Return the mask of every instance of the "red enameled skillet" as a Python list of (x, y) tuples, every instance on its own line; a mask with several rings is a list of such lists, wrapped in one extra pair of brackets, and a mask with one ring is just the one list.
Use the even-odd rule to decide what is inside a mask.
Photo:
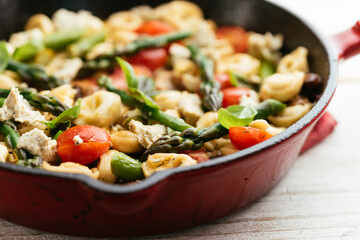
[[(327, 39), (314, 30), (312, 26), (282, 8), (265, 1), (257, 0), (205, 0), (195, 2), (201, 6), (207, 17), (213, 19), (220, 25), (231, 24), (240, 25), (247, 29), (263, 33), (267, 31), (284, 34), (285, 39), (284, 54), (302, 44), (310, 50), (309, 62), (312, 71), (320, 74), (325, 81), (321, 98), (306, 116), (280, 134), (262, 143), (242, 151), (193, 166), (162, 171), (137, 184), (125, 186), (106, 184), (81, 175), (53, 172), (0, 163), (0, 218), (25, 226), (45, 231), (70, 235), (100, 237), (119, 237), (140, 236), (165, 233), (180, 230), (209, 222), (227, 215), (256, 200), (275, 186), (289, 170), (298, 156), (307, 137), (315, 124), (323, 114), (333, 95), (336, 87), (338, 59)], [(37, 0), (33, 1), (19, 0), (0, 0), (0, 38), (6, 38), (13, 32), (19, 31), (30, 16), (40, 12), (50, 15), (59, 8), (63, 7), (72, 10), (86, 9), (103, 18), (116, 11), (145, 3), (141, 1), (123, 1), (107, 0), (97, 1), (75, 0)], [(335, 38), (342, 50), (341, 57), (347, 57), (358, 51), (359, 38), (356, 26)], [(156, 6), (163, 1), (145, 1), (148, 5)]]

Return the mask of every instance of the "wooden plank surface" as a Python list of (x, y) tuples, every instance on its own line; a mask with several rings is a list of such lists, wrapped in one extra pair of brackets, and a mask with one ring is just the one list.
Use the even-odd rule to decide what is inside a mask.
[[(360, 117), (360, 80), (359, 61), (355, 60), (347, 63), (340, 68), (340, 82), (333, 100), (327, 110), (337, 119), (339, 123), (333, 134), (319, 145), (299, 157), (294, 166), (276, 188), (252, 205), (227, 217), (207, 225), (188, 230), (167, 235), (138, 239), (168, 239), (179, 240), (192, 239), (196, 240), (261, 239), (360, 239), (360, 142), (357, 137), (360, 131), (357, 127)], [(0, 239), (70, 239), (66, 236), (46, 233), (22, 227), (0, 219)], [(352, 5), (359, 5), (360, 1), (333, 1), (317, 0), (310, 3), (320, 7), (320, 1), (325, 6), (326, 16), (331, 26), (331, 21), (348, 21), (343, 26), (353, 20), (354, 13), (344, 14), (344, 18), (329, 18), (342, 8), (360, 9)], [(294, 0), (285, 2), (285, 0), (272, 0), (300, 10), (297, 12), (306, 16), (320, 26), (327, 21), (317, 15), (317, 23), (315, 13), (322, 10), (308, 7), (309, 11), (305, 10), (306, 6), (300, 4), (310, 4), (309, 0)]]

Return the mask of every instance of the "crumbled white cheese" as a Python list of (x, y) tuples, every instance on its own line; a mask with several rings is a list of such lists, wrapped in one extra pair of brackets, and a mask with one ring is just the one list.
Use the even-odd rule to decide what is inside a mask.
[(64, 80), (66, 82), (70, 82), (76, 75), (78, 71), (79, 71), (83, 64), (82, 60), (79, 58), (71, 58), (73, 59), (66, 58), (66, 56), (62, 54), (59, 54), (59, 55), (53, 58), (53, 59), (46, 68), (46, 72), (49, 74)]
[(41, 130), (34, 128), (34, 129), (26, 133), (24, 133), (20, 138), (17, 147), (20, 148), (27, 150), (29, 153), (35, 156), (39, 156), (43, 159), (41, 160), (51, 163), (56, 162), (57, 144), (56, 140), (53, 140), (49, 137)]
[(12, 34), (10, 37), (9, 42), (9, 44), (15, 48), (19, 47), (27, 43), (31, 40), (42, 40), (43, 36), (43, 34), (40, 29), (36, 28), (29, 30)]
[(166, 127), (163, 125), (158, 124), (152, 125), (144, 125), (140, 122), (135, 120), (131, 120), (129, 124), (129, 130), (137, 134), (137, 138), (139, 142), (143, 147), (148, 148), (158, 139), (166, 133)]
[(190, 58), (191, 54), (190, 50), (186, 47), (182, 45), (177, 43), (172, 43), (169, 49), (169, 54), (170, 52), (171, 57), (176, 58)]
[(83, 143), (83, 140), (79, 135), (75, 135), (73, 138), (73, 143), (74, 141), (75, 145), (79, 145)]
[(249, 90), (249, 95), (245, 95), (240, 98), (239, 100), (239, 104), (243, 106), (250, 105), (254, 106), (253, 107), (257, 106), (260, 102), (259, 95), (253, 90)]
[(17, 88), (13, 87), (10, 92), (4, 103), (2, 108), (0, 108), (0, 121), (12, 120), (32, 126), (36, 126), (40, 124), (45, 121), (45, 117), (38, 111), (33, 111), (29, 103), (22, 96)]
[(184, 91), (181, 98), (179, 102), (179, 110), (180, 112), (183, 116), (186, 122), (193, 126), (195, 126), (197, 121), (199, 120), (199, 119), (204, 113), (201, 107), (201, 102), (200, 98), (198, 94), (191, 94), (185, 91)]
[(78, 11), (77, 13), (63, 9), (58, 9), (54, 14), (52, 18), (55, 28), (58, 30), (74, 29), (79, 28), (85, 28), (88, 30), (93, 32), (102, 30), (103, 26), (103, 23), (100, 18), (93, 16), (90, 12), (82, 10)]

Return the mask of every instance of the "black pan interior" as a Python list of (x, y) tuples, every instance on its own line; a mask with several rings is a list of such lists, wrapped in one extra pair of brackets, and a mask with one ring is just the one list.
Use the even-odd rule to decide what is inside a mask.
[[(222, 25), (229, 24), (242, 26), (246, 29), (262, 33), (269, 31), (273, 33), (282, 33), (285, 37), (284, 53), (301, 45), (306, 46), (310, 51), (310, 60), (311, 70), (320, 74), (326, 80), (329, 74), (329, 65), (327, 55), (323, 45), (315, 35), (303, 23), (293, 16), (285, 11), (267, 2), (259, 0), (199, 0), (195, 1), (203, 10), (207, 18), (213, 19), (217, 24)], [(95, 0), (34, 0), (30, 1), (26, 0), (2, 0), (0, 3), (0, 19), (1, 23), (0, 34), (0, 38), (7, 39), (11, 33), (22, 30), (28, 18), (32, 15), (38, 13), (43, 13), (51, 16), (58, 8), (64, 8), (75, 11), (85, 9), (104, 19), (112, 13), (121, 10), (128, 9), (135, 6), (145, 4), (152, 6), (156, 6), (167, 1), (155, 0), (149, 1), (133, 0), (129, 1), (113, 0), (103, 0), (99, 1)]]

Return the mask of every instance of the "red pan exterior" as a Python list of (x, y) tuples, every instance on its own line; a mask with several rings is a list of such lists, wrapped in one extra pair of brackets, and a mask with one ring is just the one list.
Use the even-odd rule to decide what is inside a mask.
[[(309, 36), (309, 47), (314, 55), (310, 57), (312, 69), (322, 75), (325, 80), (325, 89), (320, 100), (306, 116), (282, 133), (262, 143), (234, 154), (193, 166), (159, 172), (139, 184), (124, 186), (105, 184), (82, 175), (49, 172), (37, 169), (29, 169), (13, 165), (0, 163), (0, 218), (25, 226), (45, 231), (77, 236), (108, 237), (125, 237), (150, 235), (166, 233), (191, 227), (209, 222), (227, 215), (256, 200), (275, 186), (292, 166), (298, 155), (307, 136), (316, 122), (321, 116), (332, 97), (335, 90), (337, 74), (337, 57), (329, 49), (327, 42), (309, 27), (291, 14), (269, 3), (261, 1), (248, 0), (246, 1), (210, 1), (210, 6), (217, 2), (232, 3), (258, 4), (255, 9), (264, 17), (260, 11), (277, 10), (287, 22), (295, 21)], [(288, 32), (289, 48), (300, 45), (296, 42), (297, 37)], [(243, 22), (256, 31), (256, 24), (265, 25), (269, 22)], [(275, 26), (264, 26), (267, 29)], [(202, 5), (206, 1), (199, 1)], [(323, 53), (318, 49), (323, 49)]]

